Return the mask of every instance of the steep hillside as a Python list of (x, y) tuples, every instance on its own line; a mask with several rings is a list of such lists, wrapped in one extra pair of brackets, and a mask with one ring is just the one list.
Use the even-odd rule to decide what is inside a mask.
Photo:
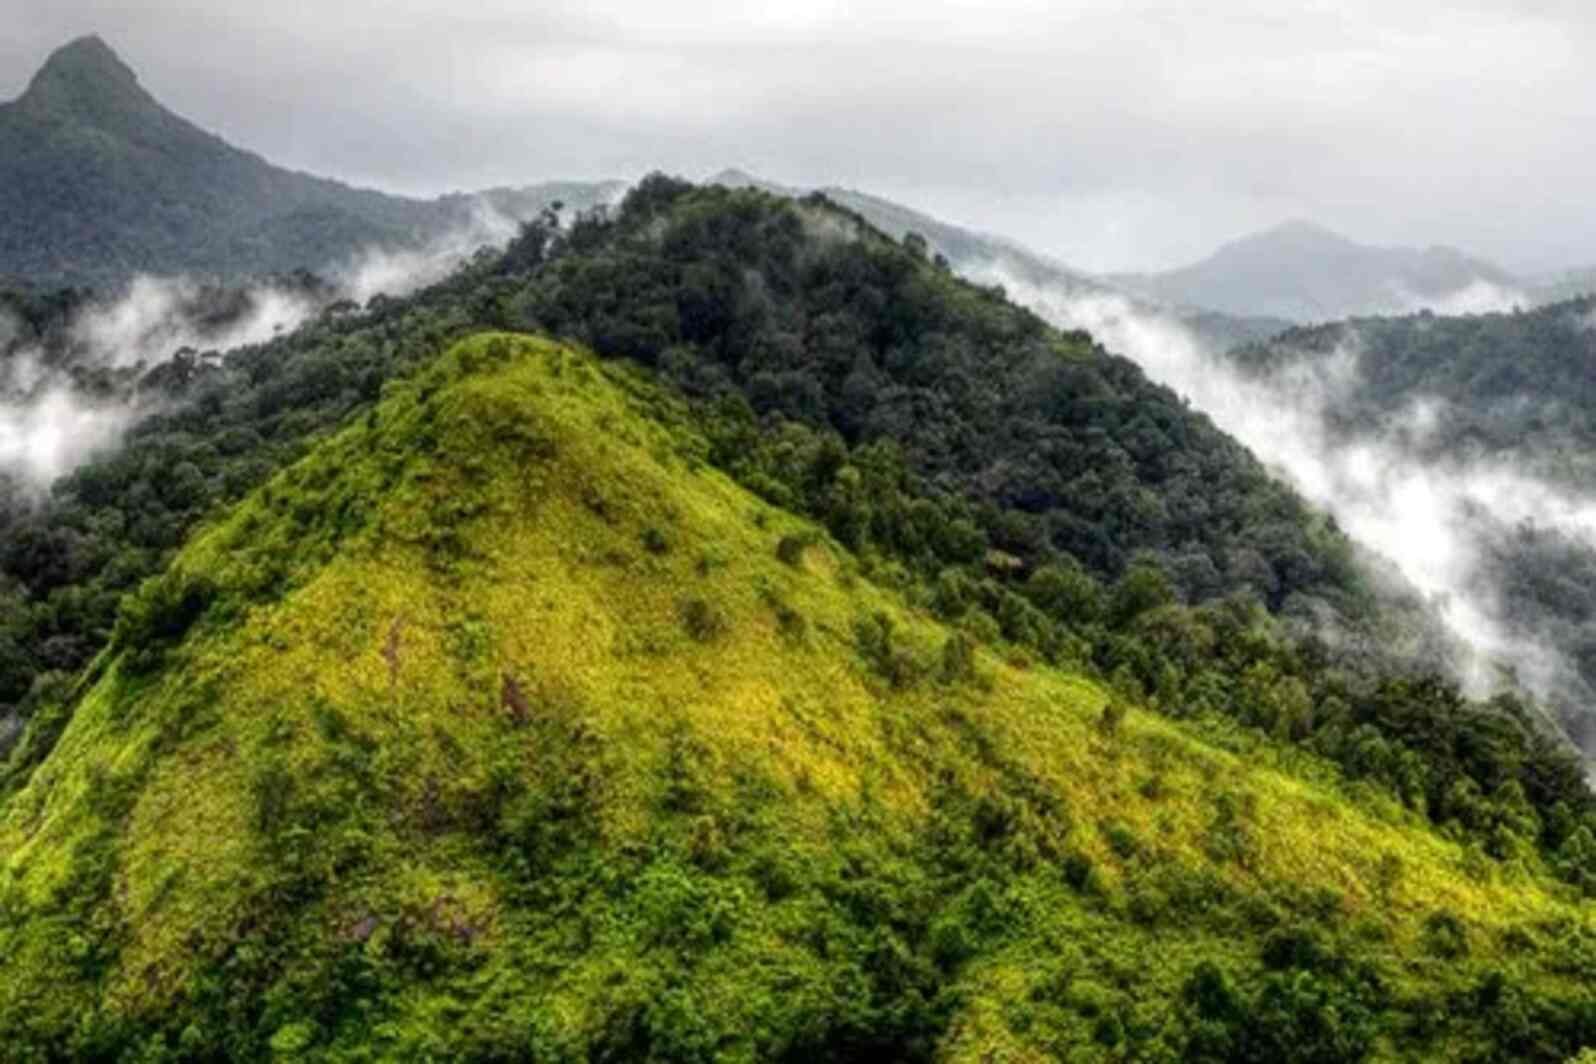
[(983, 649), (860, 575), (864, 564), (819, 530), (744, 491), (705, 463), (713, 449), (682, 405), (631, 371), (548, 341), (488, 334), (456, 347), (206, 529), (124, 607), (112, 643), (71, 696), (77, 707), (56, 749), (0, 810), (0, 1039), (18, 1058), (581, 1059), (1141, 1059), (1154, 1060), (1563, 1059), (1596, 1040), (1596, 922), (1530, 858), (1504, 866), (1430, 833), (1395, 806), (1311, 758), (1210, 721), (1230, 751), (997, 642)]
[(1112, 280), (1151, 297), (1241, 316), (1265, 316), (1299, 322), (1321, 322), (1362, 315), (1405, 313), (1424, 307), (1453, 312), (1503, 309), (1516, 301), (1528, 302), (1520, 282), (1503, 270), (1450, 248), (1376, 247), (1358, 244), (1309, 222), (1291, 222), (1227, 244), (1200, 263), (1167, 272), (1115, 276)]
[[(139, 83), (133, 71), (98, 37), (85, 37), (53, 53), (17, 100), (0, 106), (0, 264), (0, 275), (42, 283), (115, 284), (137, 273), (188, 273), (231, 278), (329, 266), (370, 248), (411, 248), (468, 226), (486, 201), (496, 207), (537, 205), (511, 217), (532, 217), (551, 197), (566, 196), (573, 206), (587, 206), (582, 186), (565, 183), (543, 195), (533, 189), (423, 201), (387, 195), (276, 167), (198, 128), (163, 107)], [(594, 185), (594, 202), (604, 191)]]

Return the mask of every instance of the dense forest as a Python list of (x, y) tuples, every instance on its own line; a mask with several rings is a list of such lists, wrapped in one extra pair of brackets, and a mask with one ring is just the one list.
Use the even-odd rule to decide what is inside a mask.
[[(931, 254), (945, 259), (955, 272), (968, 277), (978, 277), (998, 271), (1045, 290), (1071, 296), (1102, 297), (1125, 301), (1137, 313), (1170, 319), (1214, 349), (1227, 349), (1238, 344), (1266, 339), (1290, 327), (1289, 320), (1264, 316), (1227, 314), (1177, 301), (1166, 304), (1137, 293), (1108, 278), (1099, 277), (1071, 267), (1004, 238), (954, 225), (884, 198), (839, 186), (816, 190), (833, 203), (855, 212), (888, 236), (900, 240), (912, 234), (925, 240)], [(769, 182), (742, 171), (728, 169), (712, 177), (706, 182), (736, 189), (751, 188), (800, 199), (806, 192)]]
[[(1328, 412), (1331, 426), (1343, 436), (1403, 434), (1403, 442), (1424, 459), (1461, 464), (1478, 458), (1497, 459), (1568, 486), (1589, 485), (1596, 463), (1596, 297), (1585, 297), (1525, 311), (1452, 317), (1423, 314), (1392, 318), (1363, 318), (1321, 327), (1290, 330), (1269, 341), (1240, 347), (1231, 356), (1251, 372), (1267, 374), (1347, 350), (1358, 354), (1359, 376)], [(1418, 420), (1408, 416), (1420, 399), (1432, 403), (1436, 415)]]

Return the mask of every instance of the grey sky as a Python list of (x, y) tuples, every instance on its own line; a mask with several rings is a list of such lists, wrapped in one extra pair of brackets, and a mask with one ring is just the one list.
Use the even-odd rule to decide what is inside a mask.
[(78, 34), (98, 31), (138, 72), (145, 86), (178, 112), (275, 162), (392, 190), (425, 193), (559, 177), (633, 177), (656, 167), (696, 177), (732, 164), (792, 184), (841, 183), (892, 197), (955, 221), (1005, 233), (1086, 269), (1152, 268), (1192, 261), (1222, 241), (1290, 217), (1309, 217), (1369, 243), (1452, 243), (1521, 270), (1596, 264), (1596, 215), (1585, 203), (1596, 178), (1596, 66), (1590, 62), (1596, 7), (1567, 0), (1323, 0), (1215, 0), (1209, 3), (1007, 0), (883, 3), (602, 0), (261, 4), (252, 0), (9, 0), (0, 31), (0, 98), (14, 97), (49, 50)]

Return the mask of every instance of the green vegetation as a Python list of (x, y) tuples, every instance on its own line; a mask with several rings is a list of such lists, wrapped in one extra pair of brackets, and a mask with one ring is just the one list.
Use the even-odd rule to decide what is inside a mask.
[[(967, 285), (820, 200), (798, 205), (760, 193), (702, 189), (657, 176), (643, 182), (614, 217), (593, 213), (564, 231), (547, 219), (532, 225), (500, 261), (482, 260), (435, 290), (352, 319), (328, 318), (295, 337), (231, 355), (167, 386), (184, 404), (143, 424), (123, 452), (77, 471), (47, 508), (17, 510), (0, 544), (9, 607), (0, 616), (0, 688), (33, 722), (6, 764), (0, 794), (23, 786), (69, 718), (60, 694), (110, 634), (120, 594), (163, 565), (198, 518), (253, 486), (333, 424), (364, 411), (386, 381), (420, 366), (449, 339), (491, 321), (584, 338), (605, 355), (643, 362), (685, 390), (709, 461), (771, 504), (815, 520), (855, 557), (862, 573), (983, 642), (1006, 641), (1012, 664), (1043, 663), (1098, 674), (1121, 698), (1298, 744), (1495, 860), (1545, 860), (1573, 883), (1589, 883), (1582, 831), (1596, 832), (1596, 811), (1577, 764), (1513, 697), (1470, 704), (1451, 683), (1420, 671), (1429, 637), (1423, 613), (1377, 598), (1354, 563), (1350, 543), (1206, 421), (1082, 335), (1060, 335), (991, 292)], [(891, 627), (867, 612), (845, 626), (883, 681), (907, 687), (942, 665), (904, 656)], [(638, 527), (628, 550), (717, 573), (725, 554), (687, 549), (664, 522)], [(722, 626), (712, 603), (684, 593), (672, 606), (678, 630), (717, 644)], [(783, 596), (766, 592), (783, 634), (796, 641), (813, 625)], [(802, 534), (770, 544), (766, 556), (791, 569), (808, 552)], [(587, 503), (602, 516), (611, 504), (596, 494)]]
[[(71, 1058), (894, 1059), (1563, 1060), (1596, 1041), (1596, 920), (1530, 851), (1502, 863), (1453, 840), (1311, 755), (1208, 713), (1177, 722), (969, 621), (952, 628), (890, 586), (892, 568), (738, 486), (708, 461), (717, 444), (691, 407), (627, 368), (545, 340), (484, 334), (438, 358), (206, 528), (124, 606), (110, 645), (86, 675), (58, 744), (0, 809), (0, 1038), (15, 1058)], [(1144, 575), (1106, 600), (1131, 606), (1164, 601)], [(1049, 601), (1073, 601), (1063, 573), (1041, 582)]]

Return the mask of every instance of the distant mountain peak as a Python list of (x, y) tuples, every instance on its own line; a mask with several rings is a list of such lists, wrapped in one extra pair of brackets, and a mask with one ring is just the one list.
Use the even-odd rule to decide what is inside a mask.
[(1288, 219), (1262, 231), (1259, 235), (1279, 235), (1325, 237), (1341, 240), (1347, 239), (1322, 224), (1301, 217)]
[(89, 35), (74, 40), (53, 52), (34, 76), (17, 104), (29, 110), (71, 114), (83, 118), (101, 118), (139, 108), (159, 107), (140, 85), (136, 74), (101, 37)]
[(1446, 307), (1465, 293), (1476, 293), (1491, 302), (1501, 301), (1520, 286), (1506, 270), (1452, 247), (1437, 245), (1422, 247), (1364, 244), (1300, 217), (1230, 241), (1199, 262), (1159, 273), (1118, 275), (1118, 281), (1148, 296), (1180, 305), (1210, 308), (1229, 315), (1280, 318), (1301, 322), (1318, 322), (1358, 316), (1402, 314), (1433, 306)]
[(137, 75), (102, 38), (96, 35), (87, 35), (74, 40), (52, 52), (31, 81), (27, 94), (68, 86), (83, 87), (90, 86), (126, 89), (138, 87)]
[(1287, 220), (1271, 227), (1227, 243), (1219, 250), (1219, 254), (1231, 249), (1266, 246), (1271, 247), (1287, 247), (1295, 249), (1332, 247), (1345, 248), (1356, 246), (1354, 241), (1318, 223), (1305, 219), (1298, 218)]

